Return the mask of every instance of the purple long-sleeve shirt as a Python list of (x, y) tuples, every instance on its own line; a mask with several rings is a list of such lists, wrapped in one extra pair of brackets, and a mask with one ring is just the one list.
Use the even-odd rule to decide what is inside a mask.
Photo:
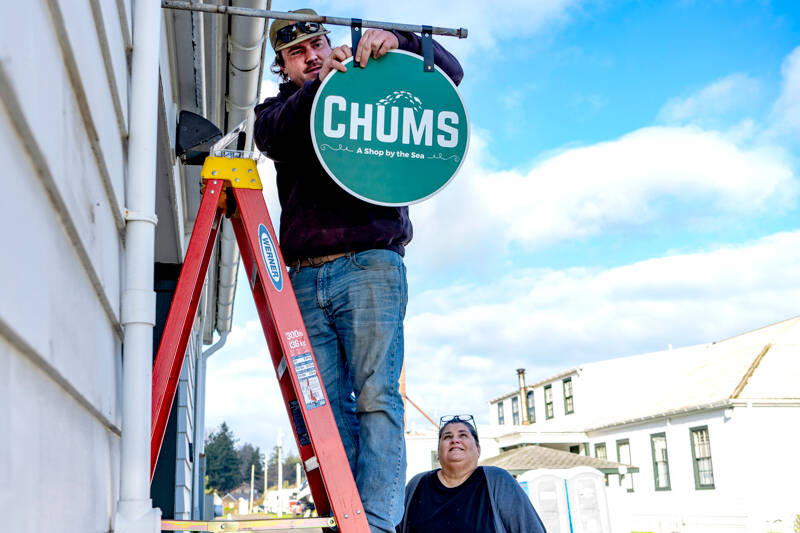
[[(390, 249), (402, 255), (413, 234), (407, 207), (386, 207), (367, 203), (347, 193), (331, 179), (321, 165), (313, 148), (309, 127), (311, 107), (321, 82), (317, 80), (306, 82), (301, 88), (290, 82), (281, 84), (278, 95), (267, 99), (255, 107), (254, 139), (259, 149), (274, 161), (277, 173), (277, 187), (282, 211), (280, 221), (280, 243), (285, 263), (290, 264), (300, 259), (346, 252), (356, 252), (371, 249)], [(458, 86), (463, 76), (463, 71), (457, 60), (434, 40), (434, 61)], [(421, 54), (421, 38), (414, 33), (392, 32), (397, 36), (400, 49)]]

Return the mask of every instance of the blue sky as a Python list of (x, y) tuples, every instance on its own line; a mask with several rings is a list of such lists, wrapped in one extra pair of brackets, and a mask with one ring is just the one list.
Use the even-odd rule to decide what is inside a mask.
[[(513, 85), (500, 102), (518, 112), (505, 120), (502, 128), (492, 127), (504, 164), (527, 165), (531, 149), (537, 153), (577, 143), (592, 143), (612, 138), (656, 121), (659, 109), (669, 99), (686, 95), (732, 73), (742, 73), (765, 82), (764, 91), (744, 111), (762, 112), (775, 94), (781, 61), (797, 42), (800, 29), (792, 11), (797, 11), (796, 2), (767, 3), (745, 2), (623, 2), (587, 3), (571, 11), (571, 17), (550, 27), (535, 39), (513, 39), (503, 42), (501, 48), (509, 53), (482, 58), (479, 69), (491, 72), (493, 63)], [(470, 109), (477, 124), (491, 124), (495, 111), (492, 106), (476, 106)], [(466, 91), (470, 95), (497, 91), (496, 76), (482, 78), (477, 85)], [(534, 125), (525, 136), (518, 135), (525, 123)]]
[[(581, 363), (717, 340), (800, 314), (800, 3), (793, 1), (638, 1), (520, 0), (493, 5), (479, 1), (371, 3), (361, 0), (309, 2), (320, 14), (469, 28), (468, 40), (441, 39), (461, 60), (466, 74), (460, 89), (471, 119), (471, 149), (457, 178), (439, 195), (410, 209), (416, 235), (406, 255), (410, 295), (406, 324), (407, 394), (433, 416), (472, 411), (480, 423), (488, 422), (488, 401), (515, 387), (515, 368), (525, 367), (530, 383)], [(241, 439), (270, 448), (280, 427), (288, 435), (289, 427), (246, 283), (240, 280), (229, 344), (210, 360), (207, 423), (210, 429), (225, 419)], [(278, 213), (270, 161), (259, 164), (273, 221)], [(425, 419), (411, 409), (408, 426), (424, 427)], [(267, 75), (263, 96), (276, 93), (275, 79)], [(287, 10), (302, 6), (277, 0), (272, 9)], [(335, 30), (333, 43), (345, 42), (347, 31)]]

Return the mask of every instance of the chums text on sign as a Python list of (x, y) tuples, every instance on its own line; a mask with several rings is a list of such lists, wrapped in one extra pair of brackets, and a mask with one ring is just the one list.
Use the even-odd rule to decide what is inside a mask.
[[(363, 104), (363, 112), (359, 103), (353, 102), (348, 103), (345, 97), (331, 94), (325, 97), (324, 103), (323, 126), (323, 134), (332, 139), (338, 139), (346, 136), (350, 139), (369, 141), (374, 138), (383, 143), (396, 143), (400, 137), (400, 142), (405, 145), (410, 144), (432, 146), (434, 139), (434, 110), (424, 108), (420, 114), (410, 107), (389, 106), (387, 120), (387, 106), (383, 105)], [(436, 145), (443, 148), (455, 148), (458, 144), (459, 130), (455, 127), (459, 122), (459, 115), (452, 111), (439, 111), (436, 115)]]

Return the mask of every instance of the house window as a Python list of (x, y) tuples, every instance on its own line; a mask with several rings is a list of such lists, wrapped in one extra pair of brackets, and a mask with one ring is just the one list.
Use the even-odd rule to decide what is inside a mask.
[(511, 399), (512, 417), (512, 425), (520, 425), (519, 404), (519, 400), (516, 396)]
[(505, 422), (504, 417), (504, 404), (502, 401), (497, 404), (498, 408), (498, 424), (503, 426)]
[(529, 423), (533, 424), (535, 421), (535, 410), (534, 395), (534, 391), (531, 390), (526, 393), (526, 401), (527, 415)]
[(574, 412), (573, 403), (573, 394), (571, 377), (563, 379), (563, 386), (564, 402), (565, 414), (570, 414)]
[(711, 456), (709, 432), (707, 426), (690, 428), (695, 483), (696, 489), (714, 489), (713, 469)]
[(651, 434), (651, 445), (653, 461), (654, 482), (656, 491), (665, 491), (671, 489), (670, 482), (666, 437), (665, 433)]
[[(631, 464), (631, 454), (629, 440), (627, 439), (623, 439), (616, 442), (617, 450), (618, 462), (630, 466)], [(634, 492), (633, 477), (631, 472), (628, 472), (624, 475), (620, 476), (620, 486), (626, 488), (628, 492)]]
[(595, 457), (599, 459), (606, 460), (607, 460), (607, 452), (605, 443), (596, 443), (595, 446)]
[(569, 448), (570, 453), (576, 454), (580, 454), (580, 445), (571, 445)]
[[(595, 457), (603, 460), (607, 460), (607, 452), (605, 443), (595, 443)], [(609, 479), (610, 475), (606, 472), (604, 475), (604, 480), (605, 486), (609, 486)]]
[(545, 404), (545, 411), (546, 419), (552, 419), (554, 415), (553, 405), (552, 390), (552, 386), (547, 384), (544, 388)]

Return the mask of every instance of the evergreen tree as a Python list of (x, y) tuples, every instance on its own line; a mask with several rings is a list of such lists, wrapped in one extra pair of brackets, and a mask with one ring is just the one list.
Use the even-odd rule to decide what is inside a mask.
[(254, 490), (263, 494), (264, 486), (264, 468), (263, 455), (259, 447), (254, 447), (249, 443), (244, 443), (238, 450), (238, 454), (240, 462), (240, 478), (243, 483), (249, 484), (250, 480), (251, 466), (255, 464), (254, 483)]
[(211, 434), (206, 441), (205, 445), (206, 463), (206, 471), (208, 478), (208, 485), (224, 493), (230, 491), (241, 483), (240, 459), (235, 449), (235, 437), (224, 421), (218, 431)]

